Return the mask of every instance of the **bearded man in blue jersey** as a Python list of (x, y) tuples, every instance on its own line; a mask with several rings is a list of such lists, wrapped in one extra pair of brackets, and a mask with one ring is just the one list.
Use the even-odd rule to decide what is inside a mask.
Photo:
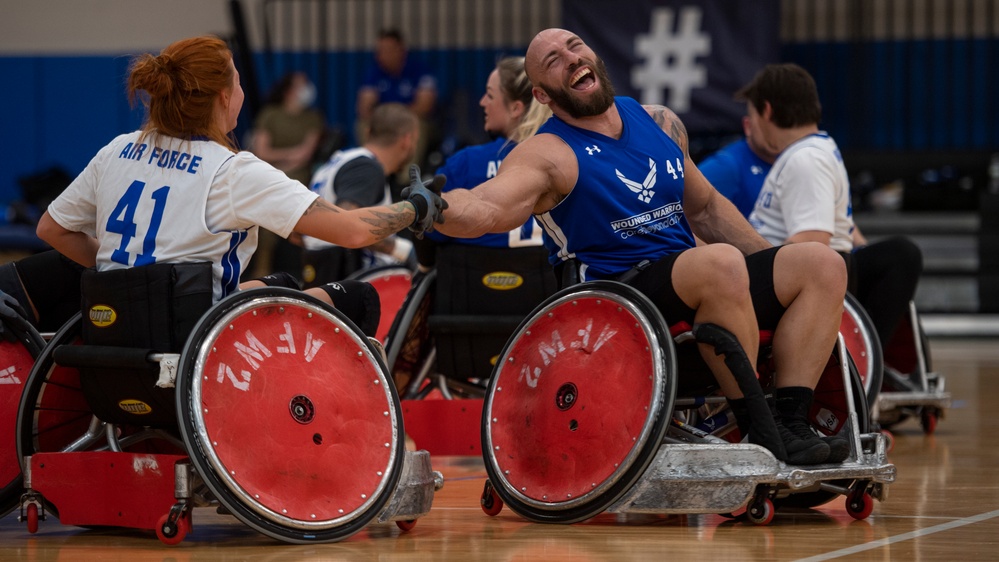
[[(438, 230), (450, 236), (471, 237), (514, 229), (533, 215), (545, 229), (545, 241), (556, 269), (572, 260), (582, 279), (623, 279), (649, 297), (670, 323), (681, 321), (719, 329), (698, 337), (701, 353), (734, 410), (744, 434), (790, 464), (808, 465), (842, 461), (850, 454), (847, 440), (837, 436), (819, 438), (806, 421), (814, 389), (836, 341), (846, 287), (846, 271), (842, 258), (824, 244), (806, 243), (776, 248), (756, 233), (731, 203), (711, 186), (689, 157), (687, 130), (675, 113), (663, 106), (643, 106), (631, 98), (616, 97), (602, 61), (575, 33), (560, 29), (547, 29), (533, 38), (526, 55), (526, 67), (536, 100), (550, 108), (555, 116), (508, 155), (496, 177), (470, 190), (456, 189), (444, 195), (450, 205)], [(773, 353), (777, 368), (774, 417), (760, 415), (759, 400), (749, 400), (746, 369), (754, 382), (760, 329), (774, 330)], [(694, 234), (708, 244), (696, 245)]]

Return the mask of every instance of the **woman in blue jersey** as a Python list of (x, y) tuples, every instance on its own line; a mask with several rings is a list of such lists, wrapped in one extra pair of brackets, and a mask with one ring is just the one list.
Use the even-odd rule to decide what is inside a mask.
[[(437, 172), (448, 178), (444, 190), (473, 187), (495, 176), (503, 160), (516, 145), (532, 135), (551, 114), (547, 106), (534, 102), (530, 82), (525, 74), (523, 57), (506, 57), (499, 61), (487, 80), (486, 90), (479, 103), (484, 113), (484, 130), (497, 138), (488, 143), (466, 147), (451, 155)], [(451, 238), (435, 232), (425, 237), (439, 243), (447, 241), (462, 244), (502, 248), (541, 245), (541, 229), (531, 217), (521, 226), (504, 233), (488, 233), (475, 238)], [(417, 242), (417, 255), (422, 268), (433, 266), (433, 245)]]
[[(348, 247), (364, 247), (416, 223), (428, 228), (439, 211), (439, 199), (421, 184), (411, 186), (409, 199), (389, 206), (344, 210), (319, 198), (315, 193), (249, 152), (238, 152), (232, 135), (244, 98), (231, 52), (224, 41), (216, 37), (197, 37), (174, 42), (157, 56), (147, 54), (136, 57), (129, 68), (128, 91), (131, 100), (141, 99), (147, 109), (147, 119), (141, 130), (121, 135), (99, 151), (85, 169), (49, 207), (40, 220), (36, 233), (56, 250), (81, 265), (103, 271), (160, 263), (211, 262), (214, 283), (213, 296), (216, 301), (239, 288), (240, 275), (255, 250), (260, 226), (287, 238), (294, 231)], [(313, 295), (341, 309), (342, 284), (314, 290)]]

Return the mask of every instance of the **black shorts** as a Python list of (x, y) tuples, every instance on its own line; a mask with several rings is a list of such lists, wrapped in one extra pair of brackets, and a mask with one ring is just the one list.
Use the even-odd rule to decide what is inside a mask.
[[(682, 321), (693, 324), (695, 311), (682, 301), (675, 291), (671, 281), (671, 274), (675, 261), (682, 251), (661, 259), (647, 268), (632, 279), (629, 284), (647, 296), (658, 307), (669, 325)], [(773, 275), (775, 256), (780, 247), (776, 247), (757, 252), (745, 258), (750, 281), (750, 290), (759, 330), (771, 330), (775, 329), (785, 310), (775, 293)]]

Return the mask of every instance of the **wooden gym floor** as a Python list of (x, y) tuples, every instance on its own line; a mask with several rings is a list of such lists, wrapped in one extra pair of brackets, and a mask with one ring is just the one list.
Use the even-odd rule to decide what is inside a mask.
[(371, 525), (344, 542), (318, 545), (287, 545), (258, 534), (231, 516), (218, 515), (212, 508), (196, 508), (193, 517), (194, 529), (180, 545), (161, 545), (152, 532), (64, 527), (53, 518), (40, 523), (39, 533), (31, 535), (12, 513), (0, 519), (0, 561), (38, 562), (92, 560), (139, 561), (257, 561), (414, 560), (443, 561), (454, 560), (575, 562), (669, 560), (999, 560), (999, 385), (999, 339), (935, 339), (930, 342), (934, 369), (943, 375), (954, 400), (932, 436), (924, 435), (917, 419), (909, 419), (894, 427), (895, 445), (889, 457), (899, 473), (886, 502), (877, 504), (867, 520), (855, 521), (846, 512), (841, 498), (813, 510), (778, 512), (770, 526), (759, 527), (713, 515), (619, 517), (609, 513), (571, 526), (532, 524), (505, 508), (496, 518), (483, 514), (478, 503), (485, 475), (481, 459), (473, 457), (433, 457), (433, 466), (445, 475), (445, 487), (436, 493), (432, 511), (405, 534), (393, 524)]

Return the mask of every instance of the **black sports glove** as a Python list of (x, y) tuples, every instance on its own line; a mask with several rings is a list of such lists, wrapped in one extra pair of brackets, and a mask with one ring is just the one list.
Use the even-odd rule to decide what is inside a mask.
[(445, 176), (438, 174), (432, 180), (422, 181), (419, 165), (413, 164), (410, 168), (410, 185), (402, 190), (401, 195), (403, 199), (412, 203), (416, 210), (416, 218), (409, 228), (418, 238), (422, 238), (424, 233), (433, 231), (434, 223), (444, 223), (443, 210), (448, 209), (448, 203), (439, 196), (441, 190), (445, 184), (446, 180)]
[(23, 331), (28, 329), (30, 325), (26, 318), (26, 314), (17, 299), (1, 291), (0, 292), (0, 337), (11, 342), (17, 342), (18, 338), (11, 327), (19, 328)]

